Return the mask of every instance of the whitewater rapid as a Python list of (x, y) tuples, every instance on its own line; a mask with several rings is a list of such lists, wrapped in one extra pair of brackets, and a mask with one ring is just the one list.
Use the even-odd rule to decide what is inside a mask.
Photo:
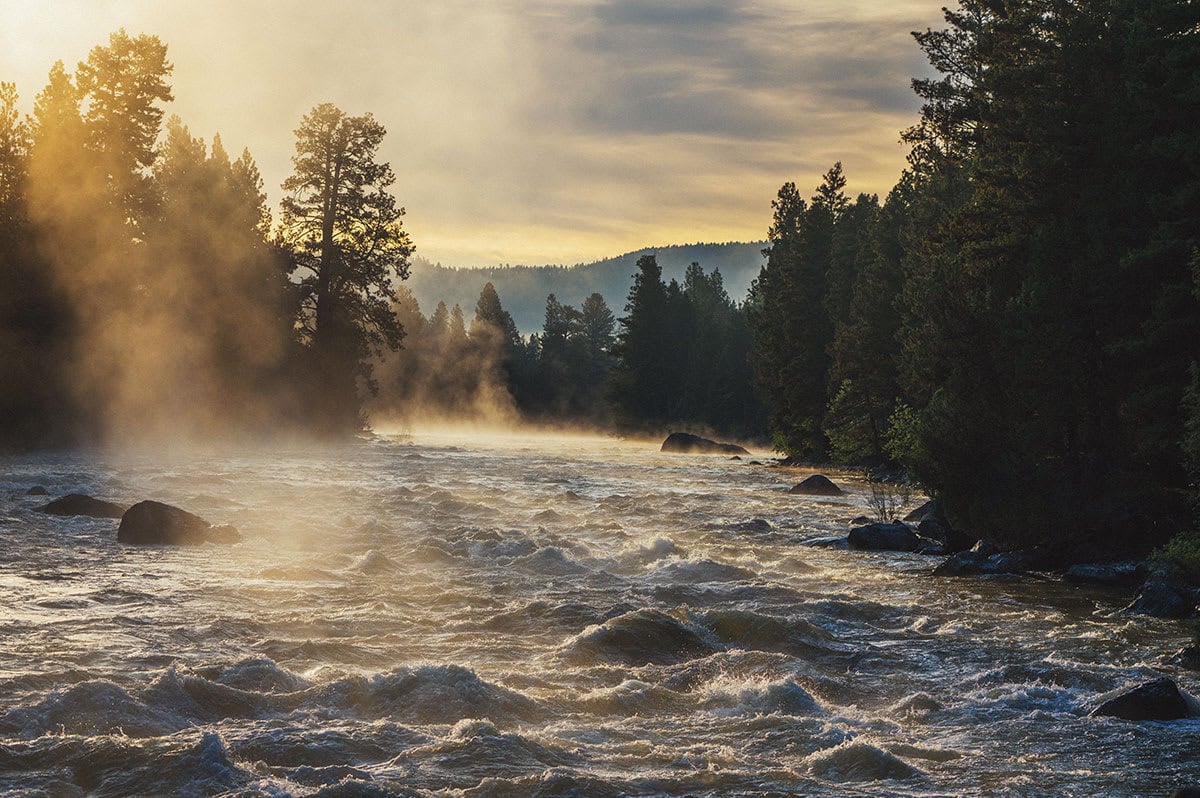
[[(1183, 624), (1121, 615), (1122, 596), (1046, 580), (934, 579), (935, 558), (828, 550), (804, 543), (845, 532), (850, 519), (867, 511), (867, 490), (847, 474), (836, 477), (848, 492), (837, 498), (792, 496), (785, 490), (807, 474), (719, 456), (661, 454), (652, 446), (596, 438), (415, 435), (321, 448), (298, 446), (223, 453), (60, 453), (0, 458), (0, 795), (199, 795), (330, 796), (910, 795), (1157, 796), (1199, 776), (1200, 720), (1140, 724), (1086, 715), (1100, 693), (1164, 673), (1198, 694), (1196, 674), (1176, 669), (1171, 656), (1189, 637)], [(24, 495), (33, 485), (121, 502), (158, 499), (240, 529), (245, 539), (235, 546), (131, 547), (116, 544), (116, 521), (38, 514), (45, 497)]]

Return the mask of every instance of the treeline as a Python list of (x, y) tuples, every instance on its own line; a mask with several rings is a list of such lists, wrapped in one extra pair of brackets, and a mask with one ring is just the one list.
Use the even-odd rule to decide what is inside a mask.
[(403, 333), (390, 310), (394, 283), (405, 276), (412, 245), (399, 223), (402, 212), (388, 190), (395, 176), (375, 155), (385, 130), (368, 115), (352, 118), (330, 104), (315, 107), (296, 131), (295, 173), (282, 185), (286, 195), (277, 225), (266, 206), (261, 177), (248, 151), (232, 159), (216, 135), (209, 144), (193, 135), (177, 116), (164, 121), (171, 69), (166, 46), (154, 36), (129, 36), (122, 29), (70, 72), (59, 61), (27, 118), (19, 113), (16, 86), (0, 83), (0, 430), (0, 446), (29, 446), (280, 429), (337, 432), (360, 427), (358, 389), (370, 380), (370, 353), (398, 344)]
[(697, 262), (687, 268), (682, 286), (675, 280), (664, 283), (655, 254), (641, 256), (623, 317), (617, 319), (600, 293), (593, 293), (578, 307), (561, 303), (553, 293), (546, 298), (542, 330), (523, 338), (491, 282), (484, 284), (468, 326), (458, 303), (450, 311), (442, 301), (427, 319), (408, 288), (402, 288), (395, 309), (408, 335), (400, 352), (385, 353), (375, 368), (381, 390), (369, 403), (372, 419), (400, 421), (529, 421), (653, 433), (676, 427), (718, 432), (744, 438), (765, 435), (765, 412), (756, 398), (749, 358), (752, 343), (746, 311), (728, 297), (719, 268), (707, 275)]
[(954, 525), (1011, 546), (1050, 544), (1120, 550), (1144, 549), (1187, 527), (1200, 469), (1200, 192), (1200, 7), (1180, 0), (1111, 0), (1065, 4), (1040, 0), (964, 1), (946, 16), (948, 27), (916, 35), (940, 76), (913, 82), (925, 103), (918, 123), (904, 134), (912, 148), (907, 170), (883, 203), (870, 196), (847, 197), (840, 167), (834, 166), (809, 201), (788, 183), (775, 201), (768, 260), (751, 295), (756, 371), (770, 404), (772, 431), (781, 450), (800, 457), (862, 463), (900, 462), (941, 499)]
[(580, 305), (591, 293), (599, 293), (615, 302), (628, 293), (631, 275), (638, 271), (637, 260), (645, 255), (654, 254), (666, 280), (683, 281), (686, 269), (693, 262), (701, 263), (708, 270), (720, 269), (729, 293), (741, 299), (761, 267), (764, 242), (730, 242), (726, 243), (702, 243), (646, 248), (593, 262), (571, 266), (536, 266), (516, 265), (485, 268), (449, 268), (415, 257), (407, 285), (424, 307), (434, 308), (439, 300), (470, 310), (483, 283), (491, 281), (522, 334), (531, 334), (541, 329), (546, 295), (553, 293), (560, 301)]

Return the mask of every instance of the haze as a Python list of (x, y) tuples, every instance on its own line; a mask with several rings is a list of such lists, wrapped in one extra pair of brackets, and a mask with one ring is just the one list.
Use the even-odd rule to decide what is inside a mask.
[(834, 160), (842, 160), (854, 191), (887, 192), (905, 162), (897, 132), (912, 123), (917, 105), (908, 81), (928, 68), (908, 32), (940, 23), (940, 4), (926, 0), (894, 2), (663, 2), (659, 0), (443, 2), (328, 2), (71, 0), (50, 4), (1, 0), (0, 79), (16, 81), (26, 111), (58, 58), (70, 69), (117, 28), (157, 35), (169, 46), (175, 102), (169, 106), (201, 137), (219, 133), (234, 153), (246, 145), (259, 163), (274, 205), (291, 166), (295, 128), (303, 114), (318, 102), (331, 101), (353, 113), (372, 112), (389, 130), (383, 153), (400, 176), (395, 193), (408, 209), (407, 225), (423, 257), (449, 265), (585, 262), (644, 246), (696, 241), (759, 240), (769, 224), (771, 198), (785, 179), (812, 186)]

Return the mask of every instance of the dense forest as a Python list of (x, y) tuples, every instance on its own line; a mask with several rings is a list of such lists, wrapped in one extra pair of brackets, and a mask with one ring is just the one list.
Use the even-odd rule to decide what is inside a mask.
[[(1142, 550), (1190, 526), (1200, 472), (1200, 138), (1200, 7), (1172, 0), (1061, 3), (967, 1), (946, 14), (947, 28), (916, 35), (940, 76), (913, 82), (924, 104), (919, 120), (903, 136), (911, 146), (908, 168), (886, 199), (847, 196), (840, 166), (833, 167), (807, 202), (790, 182), (777, 195), (767, 263), (750, 296), (756, 371), (770, 407), (772, 432), (781, 451), (807, 458), (854, 462), (899, 461), (940, 500), (954, 525), (1010, 546), (1059, 544), (1112, 552)], [(1185, 533), (1173, 550), (1195, 549), (1195, 539)]]
[[(343, 434), (373, 420), (480, 418), (580, 423), (599, 429), (652, 432), (681, 428), (772, 441), (779, 452), (806, 461), (903, 470), (939, 499), (953, 525), (1012, 548), (1049, 543), (1120, 553), (1173, 541), (1170, 552), (1200, 554), (1195, 518), (1200, 461), (1200, 87), (1200, 7), (1181, 0), (962, 0), (941, 29), (915, 34), (937, 75), (913, 81), (924, 108), (904, 137), (909, 164), (886, 197), (849, 194), (841, 165), (834, 163), (808, 198), (790, 181), (778, 191), (764, 246), (760, 271), (745, 297), (729, 295), (718, 258), (664, 276), (656, 251), (622, 258), (624, 302), (614, 310), (596, 287), (546, 288), (540, 330), (523, 336), (494, 281), (486, 282), (472, 310), (462, 295), (426, 293), (424, 309), (404, 283), (414, 250), (390, 190), (395, 175), (375, 155), (385, 131), (375, 120), (321, 104), (302, 120), (279, 219), (272, 218), (250, 153), (231, 159), (218, 137), (207, 144), (162, 110), (171, 99), (165, 46), (155, 38), (117, 33), (71, 73), (58, 63), (27, 119), (18, 112), (15, 86), (0, 88), (0, 399), (4, 445), (31, 446), (131, 439), (147, 433), (287, 429)], [(523, 308), (536, 289), (523, 284), (513, 295)]]
[(459, 303), (449, 309), (441, 300), (427, 319), (407, 286), (400, 288), (396, 312), (408, 335), (401, 350), (384, 353), (373, 369), (378, 378), (378, 392), (368, 400), (371, 418), (378, 422), (447, 421), (527, 421), (656, 434), (664, 429), (682, 427), (741, 437), (760, 438), (766, 436), (765, 411), (757, 396), (750, 359), (753, 344), (746, 307), (729, 298), (719, 268), (707, 274), (698, 262), (686, 267), (682, 286), (675, 278), (665, 282), (655, 254), (640, 255), (623, 316), (617, 319), (601, 293), (591, 293), (578, 308), (547, 295), (541, 330), (523, 337), (491, 281), (483, 286), (469, 324)]
[(468, 308), (474, 303), (483, 285), (491, 282), (522, 333), (531, 334), (542, 328), (545, 297), (552, 292), (561, 301), (579, 305), (594, 292), (615, 301), (627, 294), (632, 274), (638, 271), (637, 260), (646, 255), (654, 255), (666, 281), (683, 282), (687, 267), (700, 262), (709, 271), (720, 270), (730, 296), (743, 298), (760, 269), (765, 242), (702, 243), (645, 248), (598, 261), (570, 266), (552, 265), (503, 265), (487, 268), (452, 268), (433, 263), (418, 256), (413, 258), (408, 287), (421, 304), (432, 308), (440, 301)]
[(28, 118), (21, 118), (14, 84), (0, 84), (0, 322), (0, 411), (3, 445), (42, 446), (286, 429), (327, 432), (359, 428), (358, 385), (370, 382), (370, 354), (399, 344), (403, 331), (391, 310), (396, 281), (406, 276), (412, 244), (401, 225), (402, 210), (388, 190), (395, 176), (375, 155), (386, 131), (369, 114), (353, 118), (328, 103), (314, 108), (296, 130), (295, 172), (282, 184), (285, 195), (278, 223), (273, 222), (254, 160), (247, 151), (232, 160), (219, 137), (206, 144), (174, 116), (164, 121), (163, 105), (172, 100), (166, 46), (156, 37), (118, 31), (70, 73), (59, 61)]

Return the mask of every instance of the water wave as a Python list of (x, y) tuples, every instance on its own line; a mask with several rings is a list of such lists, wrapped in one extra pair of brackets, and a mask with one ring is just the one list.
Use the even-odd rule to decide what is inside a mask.
[(565, 643), (562, 649), (564, 654), (575, 660), (586, 662), (618, 662), (632, 665), (676, 663), (707, 655), (719, 650), (717, 646), (705, 639), (700, 631), (657, 609), (639, 609), (608, 620), (601, 624), (589, 627)]
[(808, 757), (805, 764), (809, 772), (820, 778), (838, 782), (855, 782), (889, 780), (906, 780), (922, 775), (920, 771), (898, 757), (883, 749), (862, 741), (852, 741), (828, 750), (816, 753)]

